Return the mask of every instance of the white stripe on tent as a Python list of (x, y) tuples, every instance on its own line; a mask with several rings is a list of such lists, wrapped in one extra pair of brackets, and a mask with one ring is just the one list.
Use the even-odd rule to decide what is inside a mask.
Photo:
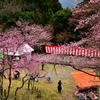
[(59, 46), (59, 53), (60, 55), (61, 48)]
[[(50, 53), (50, 47), (46, 47), (46, 52), (48, 53)], [(49, 52), (48, 51), (49, 49)]]
[(64, 48), (64, 54), (66, 54), (66, 48)]
[(55, 55), (55, 47), (53, 47), (52, 49), (52, 53), (53, 51)]
[(91, 55), (93, 58), (93, 52), (92, 50)]
[(78, 49), (76, 49), (76, 55), (78, 55)]
[(81, 48), (79, 51), (79, 55), (81, 55)]
[(73, 49), (73, 56), (75, 52), (75, 49)]
[(87, 56), (87, 50), (85, 50), (85, 56)]
[(82, 50), (82, 57), (84, 54), (84, 50)]
[(90, 56), (90, 49), (88, 52), (88, 56)]
[(95, 58), (96, 56), (96, 50), (95, 52)]
[(63, 54), (64, 49), (62, 48), (61, 47), (62, 51), (61, 49), (62, 53)]
[(67, 48), (67, 55), (69, 52), (69, 48)]
[(71, 56), (72, 49), (71, 47), (70, 50), (70, 54)]

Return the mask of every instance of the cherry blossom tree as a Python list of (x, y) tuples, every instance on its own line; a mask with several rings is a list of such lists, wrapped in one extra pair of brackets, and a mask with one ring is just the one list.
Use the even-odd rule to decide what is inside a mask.
[[(38, 73), (39, 71), (39, 69), (38, 68), (41, 63), (38, 59), (37, 61), (36, 58), (40, 58), (40, 56), (36, 54), (33, 55), (35, 56), (29, 56), (31, 57), (27, 56), (29, 57), (27, 61), (26, 56), (30, 54), (29, 53), (30, 48), (26, 49), (25, 47), (24, 49), (24, 45), (28, 44), (32, 47), (34, 48), (34, 45), (38, 45), (39, 46), (47, 44), (49, 44), (49, 42), (52, 36), (51, 33), (49, 33), (46, 31), (40, 26), (33, 24), (35, 25), (29, 25), (31, 26), (27, 25), (30, 23), (27, 22), (23, 22), (19, 21), (15, 23), (19, 26), (20, 26), (20, 28), (18, 27), (12, 27), (11, 29), (7, 30), (3, 33), (0, 33), (0, 53), (4, 54), (3, 55), (2, 59), (1, 57), (2, 64), (0, 70), (1, 68), (0, 72), (1, 88), (3, 85), (3, 77), (6, 72), (8, 75), (9, 82), (7, 95), (6, 97), (2, 97), (1, 95), (1, 99), (5, 98), (5, 100), (7, 100), (9, 96), (11, 86), (11, 82), (12, 72), (16, 70), (16, 69), (20, 71), (25, 69), (29, 71), (31, 73)], [(11, 54), (13, 58), (17, 55), (18, 55), (22, 58), (21, 59), (20, 61), (10, 61), (9, 58), (9, 54)], [(18, 89), (22, 88), (25, 82), (29, 80), (28, 79), (26, 80), (23, 79), (28, 75), (26, 74), (24, 78), (23, 76), (22, 82), (23, 82), (21, 87), (16, 89), (15, 94), (15, 100), (16, 98), (16, 94), (18, 90)], [(19, 47), (23, 46), (22, 47), (22, 48)]]
[[(77, 5), (73, 10), (72, 8), (72, 12), (73, 18), (68, 19), (70, 20), (71, 23), (73, 20), (79, 21), (77, 22), (80, 24), (76, 25), (76, 29), (75, 27), (74, 31), (78, 30), (81, 34), (85, 34), (86, 36), (86, 38), (83, 38), (80, 42), (80, 46), (82, 46), (86, 48), (91, 48), (89, 47), (93, 48), (100, 49), (100, 35), (99, 31), (100, 21), (100, 16), (99, 12), (100, 13), (99, 9), (100, 1), (98, 0), (92, 0), (88, 1), (86, 4), (82, 4), (84, 3)], [(75, 44), (76, 46), (76, 43)]]
[[(82, 38), (80, 41), (76, 42), (71, 42), (70, 44), (66, 44), (68, 47), (68, 45), (71, 46), (78, 47), (89, 48), (96, 49), (100, 49), (100, 31), (99, 33), (100, 25), (100, 18), (99, 9), (100, 1), (98, 0), (91, 0), (89, 1), (85, 4), (81, 4), (77, 5), (73, 10), (72, 8), (72, 12), (73, 18), (69, 20), (71, 21), (74, 20), (77, 20), (79, 24), (77, 25), (76, 26), (75, 30), (73, 31), (79, 30), (81, 34), (85, 33), (86, 34), (86, 38)], [(94, 58), (90, 57), (89, 59), (86, 57), (84, 57), (85, 61), (82, 65), (84, 66), (85, 63), (88, 67), (88, 65), (92, 68), (94, 66), (98, 66), (97, 70), (99, 67), (100, 69), (100, 62), (99, 64), (100, 58)]]

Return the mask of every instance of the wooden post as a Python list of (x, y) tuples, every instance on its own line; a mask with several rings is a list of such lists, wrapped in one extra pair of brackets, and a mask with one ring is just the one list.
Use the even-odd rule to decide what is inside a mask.
[(6, 97), (6, 90), (4, 88), (4, 97)]
[(28, 91), (30, 88), (30, 79), (28, 82)]
[(100, 85), (98, 85), (98, 100), (100, 100)]

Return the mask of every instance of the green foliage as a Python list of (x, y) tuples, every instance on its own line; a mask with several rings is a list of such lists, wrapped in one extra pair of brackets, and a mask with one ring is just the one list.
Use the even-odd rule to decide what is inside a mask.
[(44, 24), (43, 25), (47, 24), (48, 22), (49, 24), (50, 19), (53, 14), (53, 12), (51, 8), (47, 10), (49, 11), (48, 12), (44, 12), (43, 11), (42, 16), (44, 19)]
[[(70, 23), (67, 22), (69, 21), (65, 19), (66, 23), (64, 24), (63, 25), (64, 21), (63, 23), (62, 21), (61, 19), (63, 19), (61, 15), (61, 18), (59, 16), (59, 18), (60, 20), (56, 19), (58, 18), (55, 18), (57, 21), (62, 23), (61, 24), (56, 22), (55, 27), (56, 25), (55, 29), (54, 34), (53, 33), (54, 37), (52, 41), (56, 43), (57, 44), (63, 43), (61, 44), (63, 44), (67, 42), (68, 43), (76, 41), (79, 41), (82, 37), (86, 37), (85, 36), (84, 34), (79, 34), (79, 30), (74, 32), (74, 30), (77, 24), (79, 23), (76, 21), (75, 20)], [(59, 13), (60, 16), (60, 14), (63, 15), (63, 13)], [(58, 24), (59, 26), (60, 27), (57, 26)]]
[(57, 12), (52, 16), (51, 21), (52, 21), (54, 25), (58, 26), (60, 28), (64, 28), (65, 24), (66, 26), (68, 22), (68, 20), (72, 15), (71, 10), (67, 8), (62, 10), (61, 10)]
[(34, 22), (33, 18), (34, 20), (34, 12), (30, 12), (26, 11), (28, 12), (22, 12), (19, 14), (19, 18), (21, 18), (25, 20), (28, 20)]
[(65, 39), (68, 37), (69, 37), (68, 32), (65, 32), (66, 28), (67, 25), (68, 27), (68, 24), (69, 20), (68, 20), (71, 16), (72, 18), (72, 14), (70, 9), (67, 8), (65, 9), (57, 11), (55, 14), (54, 13), (50, 20), (50, 21), (53, 25), (54, 29), (53, 37), (54, 36), (52, 40), (52, 42), (57, 43), (55, 44), (59, 43), (63, 43), (68, 40)]
[(42, 23), (43, 25), (44, 19), (45, 18), (43, 18), (41, 13), (40, 12), (38, 8), (37, 8), (34, 15), (34, 22), (37, 24), (41, 24)]
[(8, 28), (14, 25), (15, 21), (19, 20), (20, 18), (24, 20), (28, 20), (32, 22), (33, 23), (41, 24), (43, 25), (48, 24), (52, 15), (57, 11), (62, 9), (61, 4), (57, 1), (59, 0), (1, 0), (0, 5), (0, 24), (5, 24), (2, 26), (7, 27), (8, 27)]
[[(55, 14), (55, 8), (56, 8), (56, 11), (63, 9), (62, 8), (60, 5), (59, 8), (54, 7), (56, 6), (55, 5), (59, 5), (61, 3), (58, 3), (54, 5), (54, 4), (55, 3), (59, 1), (49, 0), (37, 0), (39, 1), (33, 0), (37, 5), (38, 8), (35, 9), (35, 13), (34, 11), (35, 17), (34, 16), (35, 20), (35, 24), (36, 23), (44, 25), (48, 23), (49, 23), (50, 20), (52, 15), (53, 15), (54, 12)], [(37, 10), (38, 9), (38, 12)], [(36, 17), (37, 17), (37, 18), (36, 19)], [(38, 20), (38, 18), (39, 18), (39, 19)]]
[(62, 6), (59, 2), (59, 0), (53, 0), (53, 12), (55, 13), (60, 10), (62, 10)]
[(24, 20), (28, 20), (33, 22), (34, 24), (34, 13), (32, 12), (15, 12), (13, 15), (12, 13), (7, 15), (8, 14), (3, 14), (1, 18), (0, 18), (3, 22), (4, 23), (5, 23), (3, 30), (6, 30), (4, 29), (9, 28), (13, 25), (15, 25), (15, 21), (19, 20), (20, 18)]
[(54, 29), (55, 33), (54, 34), (58, 33), (64, 30), (68, 24), (68, 20), (72, 15), (71, 10), (67, 8), (62, 10), (61, 10), (57, 12), (51, 17), (51, 21), (53, 24), (55, 31)]

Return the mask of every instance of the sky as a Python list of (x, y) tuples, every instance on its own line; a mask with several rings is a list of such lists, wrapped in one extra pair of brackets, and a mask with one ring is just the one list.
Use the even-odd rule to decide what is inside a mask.
[[(59, 1), (62, 5), (63, 8), (67, 8), (68, 6), (69, 9), (74, 8), (75, 4), (76, 4), (75, 1), (76, 0), (59, 0)], [(79, 0), (81, 1), (77, 3), (79, 3), (83, 1), (84, 0)]]

